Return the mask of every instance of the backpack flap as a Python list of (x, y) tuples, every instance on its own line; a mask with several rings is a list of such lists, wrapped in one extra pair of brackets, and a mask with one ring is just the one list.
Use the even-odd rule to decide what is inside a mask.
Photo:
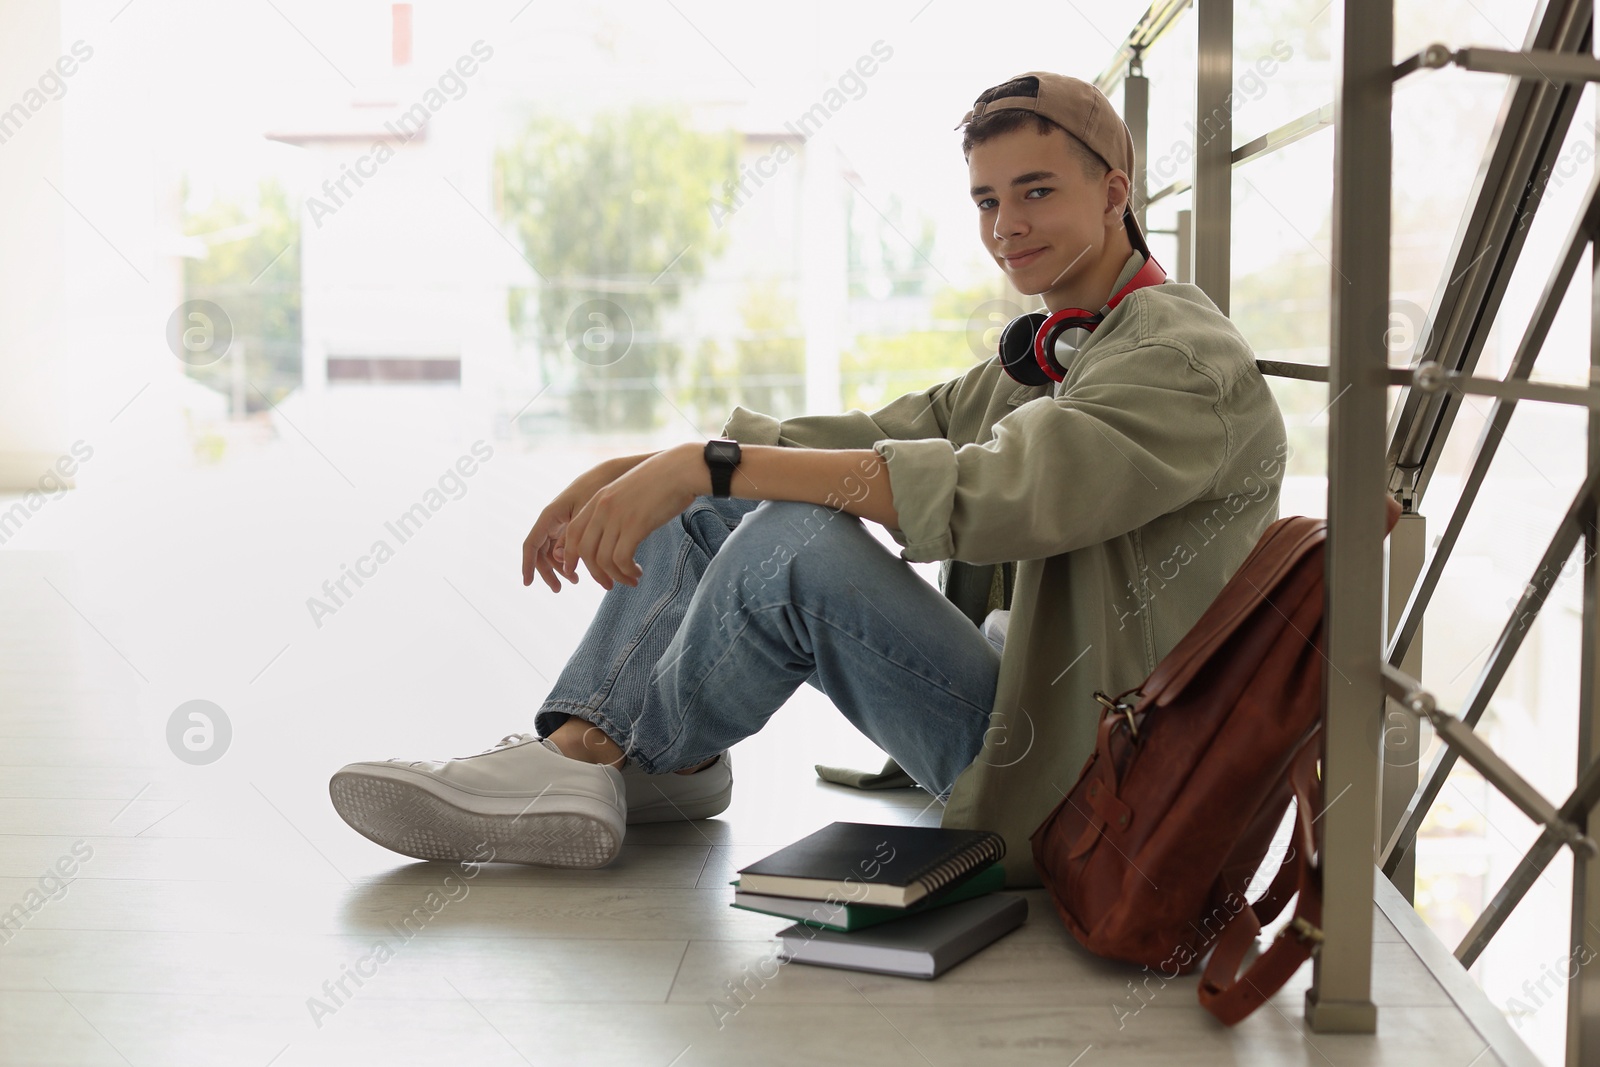
[(1171, 703), (1220, 647), (1256, 611), (1261, 609), (1266, 598), (1310, 552), (1325, 542), (1326, 521), (1297, 515), (1276, 521), (1198, 621), (1160, 663), (1140, 689), (1145, 700), (1161, 707)]
[[(1274, 522), (1199, 620), (1158, 665), (1141, 688), (1142, 695), (1160, 707), (1171, 703), (1211, 656), (1311, 552), (1326, 541), (1326, 520), (1294, 515)], [(1403, 511), (1396, 498), (1385, 494), (1385, 535), (1392, 531)]]

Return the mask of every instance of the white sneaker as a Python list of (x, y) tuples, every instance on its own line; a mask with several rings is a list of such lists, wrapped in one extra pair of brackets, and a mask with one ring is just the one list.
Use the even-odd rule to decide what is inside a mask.
[(364, 836), (389, 849), (417, 859), (476, 862), (497, 861), (566, 868), (596, 868), (610, 863), (618, 855), (625, 828), (625, 788), (621, 774), (614, 768), (568, 758), (550, 740), (519, 732), (476, 755), (441, 761), (391, 760), (350, 763), (334, 774), (328, 784), (333, 805), (343, 819)]
[(716, 762), (693, 774), (647, 774), (631, 761), (625, 764), (621, 774), (626, 786), (628, 824), (704, 819), (719, 814), (729, 806), (732, 786), (730, 753), (725, 749)]

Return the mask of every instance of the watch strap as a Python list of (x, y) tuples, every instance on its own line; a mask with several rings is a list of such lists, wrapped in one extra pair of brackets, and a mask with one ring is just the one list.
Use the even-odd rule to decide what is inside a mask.
[(738, 464), (741, 457), (738, 442), (728, 438), (715, 438), (708, 442), (704, 451), (704, 457), (710, 472), (713, 497), (731, 497), (731, 481), (734, 469)]

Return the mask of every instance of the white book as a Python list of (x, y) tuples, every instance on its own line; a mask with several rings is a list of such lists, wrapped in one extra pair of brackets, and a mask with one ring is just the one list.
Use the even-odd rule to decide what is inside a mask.
[(1023, 924), (1027, 914), (1027, 898), (1014, 894), (994, 893), (937, 908), (850, 933), (812, 927), (797, 922), (776, 934), (784, 943), (778, 957), (783, 960), (920, 978), (933, 978)]

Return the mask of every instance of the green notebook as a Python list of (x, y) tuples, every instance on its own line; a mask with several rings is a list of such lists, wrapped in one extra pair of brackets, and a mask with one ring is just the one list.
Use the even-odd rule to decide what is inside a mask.
[(739, 880), (730, 882), (737, 888), (732, 907), (798, 920), (806, 925), (847, 933), (941, 906), (978, 897), (1003, 888), (1005, 881), (1004, 864), (994, 862), (971, 876), (963, 879), (945, 890), (923, 898), (908, 907), (839, 903), (737, 891)]

